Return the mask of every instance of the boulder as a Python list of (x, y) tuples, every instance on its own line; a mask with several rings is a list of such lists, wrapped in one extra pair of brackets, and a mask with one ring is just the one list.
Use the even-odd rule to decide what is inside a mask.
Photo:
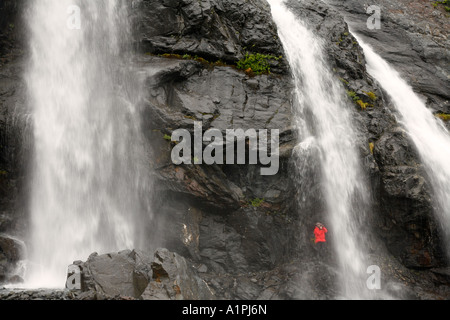
[(17, 268), (18, 264), (24, 257), (25, 250), (23, 242), (9, 236), (5, 235), (0, 235), (0, 282), (8, 282), (11, 280), (14, 282), (20, 282), (20, 278), (19, 275), (14, 274)]
[[(75, 299), (87, 300), (102, 299), (116, 299), (181, 300), (195, 300), (212, 299), (213, 295), (206, 283), (197, 276), (195, 271), (183, 257), (166, 249), (157, 249), (152, 258), (148, 253), (142, 251), (126, 250), (116, 253), (111, 253), (99, 255), (95, 253), (91, 254), (86, 262), (75, 261), (71, 267), (75, 266), (80, 273), (80, 288), (71, 288), (75, 295)], [(72, 281), (69, 274), (68, 281)]]
[(188, 263), (183, 257), (166, 249), (158, 249), (154, 255), (154, 259), (151, 265), (153, 276), (147, 287), (142, 295), (142, 299), (147, 300), (211, 300), (215, 298), (213, 293), (206, 283), (198, 276), (196, 271)]
[(73, 264), (79, 268), (81, 276), (81, 290), (85, 292), (89, 291), (98, 293), (108, 297), (129, 297), (138, 298), (142, 293), (146, 287), (151, 277), (151, 270), (148, 264), (150, 259), (144, 253), (129, 250), (125, 250), (120, 252), (99, 255), (96, 253), (91, 254), (86, 262), (77, 261)]

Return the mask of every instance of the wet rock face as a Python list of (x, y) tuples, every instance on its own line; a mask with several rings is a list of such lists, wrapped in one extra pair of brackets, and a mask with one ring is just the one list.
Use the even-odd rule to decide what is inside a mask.
[(19, 275), (15, 274), (19, 261), (24, 258), (24, 245), (19, 241), (15, 239), (5, 235), (0, 235), (0, 283), (19, 283), (23, 281), (23, 280)]
[[(149, 56), (141, 59), (140, 64), (152, 66), (145, 81), (149, 92), (144, 113), (144, 120), (148, 136), (158, 155), (155, 166), (158, 185), (167, 200), (156, 210), (171, 218), (172, 225), (166, 228), (167, 244), (170, 248), (189, 255), (215, 272), (252, 272), (270, 269), (294, 255), (296, 250), (308, 250), (306, 228), (314, 223), (314, 216), (322, 211), (314, 201), (299, 210), (296, 201), (296, 184), (308, 185), (309, 190), (317, 188), (319, 182), (310, 177), (296, 177), (292, 166), (292, 149), (296, 142), (295, 132), (292, 128), (292, 80), (284, 71), (276, 74), (251, 77), (231, 66), (214, 66), (188, 59), (155, 57)], [(412, 144), (407, 136), (398, 132), (398, 125), (388, 97), (366, 71), (364, 53), (351, 34), (344, 19), (337, 10), (327, 4), (314, 1), (289, 1), (288, 6), (312, 29), (322, 37), (324, 49), (332, 70), (348, 94), (354, 94), (370, 106), (363, 111), (350, 96), (348, 104), (357, 127), (355, 139), (374, 194), (374, 213), (368, 222), (387, 246), (388, 250), (409, 267), (434, 267), (445, 263), (441, 252), (439, 231), (433, 215), (433, 207), (426, 178)], [(206, 166), (176, 166), (171, 163), (170, 154), (173, 144), (163, 139), (164, 134), (169, 135), (174, 129), (183, 128), (193, 132), (193, 121), (202, 121), (204, 131), (214, 127), (224, 132), (229, 128), (263, 128), (280, 130), (281, 165), (278, 175), (270, 177), (259, 176), (257, 167), (220, 165)], [(226, 56), (222, 41), (218, 45), (213, 33), (202, 33), (217, 16), (227, 20), (225, 11), (203, 11), (201, 20), (179, 12), (189, 7), (181, 1), (178, 6), (163, 4), (150, 8), (150, 2), (143, 1), (141, 11), (161, 10), (176, 17), (170, 25), (155, 24), (138, 34), (142, 43), (153, 44), (144, 50), (156, 53), (202, 54), (212, 61), (220, 59), (232, 62), (242, 57), (240, 49)], [(255, 51), (270, 47), (275, 53), (280, 44), (268, 36), (260, 36), (261, 41), (267, 43), (255, 45)], [(195, 35), (219, 50), (197, 51), (200, 44), (188, 45)], [(245, 48), (245, 38), (232, 38), (237, 48)], [(270, 27), (256, 30), (273, 36), (274, 30)], [(249, 24), (240, 24), (241, 34), (247, 34)], [(250, 204), (256, 199), (262, 199), (263, 206), (254, 207)], [(180, 32), (180, 26), (196, 24), (197, 28), (186, 27), (186, 32)], [(269, 9), (261, 21), (271, 20)], [(278, 234), (276, 241), (263, 235)], [(271, 228), (266, 228), (271, 218), (275, 222)], [(196, 241), (187, 241), (184, 232)], [(260, 5), (256, 5), (254, 10), (262, 13)], [(218, 2), (209, 1), (213, 8)]]
[(24, 37), (24, 31), (21, 12), (23, 12), (24, 4), (27, 2), (23, 0), (4, 0), (0, 5), (0, 66), (7, 62), (12, 60), (14, 51), (16, 51), (18, 47), (22, 46), (24, 42), (23, 35)]
[(430, 198), (431, 191), (426, 178), (424, 170), (418, 161), (418, 157), (414, 149), (409, 142), (406, 132), (402, 128), (398, 127), (386, 133), (378, 140), (374, 150), (374, 157), (380, 165), (382, 182), (381, 193), (382, 216), (375, 222), (390, 251), (408, 267), (434, 267), (443, 263), (445, 258), (441, 244), (442, 240), (439, 234), (439, 228), (433, 214), (433, 204)]
[[(135, 13), (138, 17), (135, 27), (136, 40), (144, 52), (159, 53), (174, 53), (198, 55), (207, 59), (221, 60), (225, 62), (235, 62), (243, 57), (246, 51), (257, 52), (278, 56), (283, 54), (283, 50), (277, 36), (276, 28), (269, 13), (270, 9), (266, 1), (222, 0), (204, 0), (200, 1), (184, 0), (171, 0), (167, 1), (151, 0), (144, 0), (135, 6)], [(285, 69), (285, 65), (279, 69)]]
[(24, 0), (5, 0), (0, 3), (0, 232), (23, 234), (18, 230), (23, 229), (24, 208), (26, 204), (25, 193), (24, 176), (27, 169), (27, 163), (30, 153), (28, 134), (27, 125), (28, 114), (25, 104), (26, 95), (25, 86), (22, 76), (24, 71), (25, 65), (23, 58), (24, 31), (21, 13), (24, 7)]
[(369, 5), (377, 5), (381, 10), (381, 29), (371, 30), (367, 28), (367, 20), (370, 15), (366, 13), (367, 4), (354, 0), (330, 0), (326, 1), (340, 11), (355, 32), (363, 36), (369, 44), (373, 46), (379, 54), (393, 65), (408, 81), (415, 91), (422, 95), (431, 109), (438, 112), (450, 113), (450, 81), (448, 77), (448, 66), (450, 61), (448, 31), (450, 27), (448, 15), (442, 5), (433, 6), (433, 2), (428, 0), (412, 1), (403, 0), (394, 2), (386, 0), (371, 1)]
[[(145, 82), (148, 94), (144, 108), (143, 121), (148, 139), (152, 144), (156, 158), (154, 164), (156, 184), (162, 200), (154, 210), (171, 223), (164, 223), (165, 245), (170, 249), (187, 255), (213, 272), (241, 272), (271, 268), (288, 257), (294, 246), (288, 245), (289, 239), (295, 232), (295, 221), (289, 227), (284, 224), (289, 220), (296, 221), (299, 213), (290, 211), (295, 202), (292, 173), (289, 168), (292, 149), (295, 144), (295, 133), (292, 128), (291, 92), (292, 84), (284, 58), (272, 63), (271, 73), (253, 77), (236, 68), (236, 62), (247, 52), (282, 56), (283, 52), (267, 4), (261, 1), (192, 1), (161, 2), (143, 1), (137, 8), (137, 35), (143, 52), (158, 53), (176, 53), (181, 55), (161, 57), (147, 55), (138, 59), (138, 65), (149, 66)], [(278, 174), (270, 176), (261, 176), (261, 165), (174, 165), (169, 157), (174, 144), (164, 139), (164, 135), (170, 136), (175, 129), (186, 129), (193, 134), (195, 120), (203, 123), (203, 132), (211, 128), (219, 129), (225, 137), (227, 129), (279, 130), (280, 140), (280, 161)], [(156, 15), (172, 17), (163, 20), (171, 23), (150, 23), (145, 20)], [(197, 55), (210, 61), (197, 61), (191, 58), (182, 58), (184, 54)], [(211, 65), (218, 60), (225, 62), (221, 65)]]
[[(370, 217), (370, 225), (383, 240), (391, 252), (407, 266), (417, 268), (438, 266), (446, 263), (443, 251), (440, 230), (433, 213), (433, 205), (430, 188), (419, 157), (411, 140), (397, 122), (395, 110), (391, 106), (389, 98), (366, 71), (363, 51), (350, 33), (344, 17), (348, 19), (357, 15), (360, 20), (360, 24), (351, 24), (353, 29), (358, 26), (357, 32), (374, 36), (381, 44), (396, 46), (397, 42), (391, 43), (385, 38), (376, 36), (380, 30), (368, 31), (366, 25), (367, 17), (363, 4), (350, 1), (328, 1), (329, 5), (312, 1), (289, 1), (288, 6), (325, 40), (323, 44), (330, 64), (348, 94), (355, 94), (365, 103), (369, 103), (369, 107), (363, 111), (350, 98), (349, 106), (353, 111), (354, 122), (357, 128), (355, 143), (358, 144), (365, 168), (370, 180), (374, 197), (374, 215)], [(399, 37), (404, 31), (400, 25), (389, 25), (396, 30), (391, 30), (394, 36)], [(426, 72), (435, 66), (427, 66)], [(407, 40), (401, 39), (399, 46)], [(348, 8), (347, 13), (341, 11)], [(374, 94), (371, 98), (369, 92)]]
[[(188, 129), (193, 135), (194, 121), (203, 123), (203, 132), (211, 128), (220, 129), (224, 138), (228, 129), (256, 129), (278, 130), (280, 135), (282, 163), (289, 156), (293, 145), (293, 137), (291, 125), (291, 110), (289, 98), (290, 79), (265, 76), (250, 78), (243, 73), (230, 67), (219, 67), (209, 70), (197, 62), (156, 58), (150, 58), (148, 62), (161, 68), (147, 79), (149, 95), (148, 103), (144, 116), (147, 123), (149, 139), (161, 150), (155, 166), (159, 169), (157, 173), (159, 177), (173, 191), (187, 193), (204, 200), (208, 205), (225, 209), (238, 209), (241, 201), (245, 201), (246, 193), (245, 189), (252, 188), (257, 189), (260, 179), (267, 181), (277, 189), (272, 191), (273, 196), (261, 189), (255, 197), (267, 198), (279, 202), (290, 195), (285, 192), (287, 182), (277, 183), (287, 178), (282, 170), (272, 177), (261, 177), (260, 168), (247, 172), (252, 166), (215, 165), (211, 166), (175, 166), (170, 157), (170, 152), (174, 145), (163, 139), (164, 134), (171, 135), (174, 130), (181, 128)], [(190, 75), (186, 78), (179, 74)]]
[(0, 176), (0, 232), (23, 234), (24, 230), (25, 207), (27, 203), (25, 191), (25, 175), (27, 171), (27, 166), (31, 148), (30, 129), (25, 103), (25, 86), (24, 82), (21, 78), (24, 66), (22, 61), (15, 61), (0, 67)]

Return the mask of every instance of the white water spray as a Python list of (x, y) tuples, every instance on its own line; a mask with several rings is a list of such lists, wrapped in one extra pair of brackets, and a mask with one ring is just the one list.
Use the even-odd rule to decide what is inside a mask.
[[(64, 287), (68, 265), (75, 260), (86, 259), (91, 252), (103, 253), (135, 248), (142, 233), (142, 219), (149, 215), (149, 204), (145, 197), (150, 197), (148, 175), (145, 168), (146, 152), (140, 132), (137, 105), (139, 98), (139, 85), (131, 78), (127, 68), (127, 53), (123, 50), (130, 38), (127, 1), (115, 0), (35, 0), (30, 2), (27, 14), (30, 33), (29, 45), (32, 54), (26, 78), (34, 121), (35, 151), (30, 207), (31, 225), (26, 283), (28, 287)], [(75, 3), (80, 9), (79, 28), (69, 28), (68, 19), (74, 19), (69, 14)]]
[[(283, 0), (268, 0), (272, 8), (272, 13), (291, 68), (295, 83), (295, 92), (298, 100), (296, 114), (298, 127), (301, 132), (301, 138), (306, 141), (312, 134), (320, 152), (320, 164), (322, 173), (323, 193), (326, 199), (326, 209), (331, 222), (328, 227), (332, 236), (331, 242), (337, 255), (340, 268), (340, 282), (342, 286), (342, 297), (350, 299), (362, 299), (370, 297), (370, 293), (366, 286), (367, 255), (364, 235), (361, 235), (361, 226), (364, 221), (365, 212), (369, 206), (368, 192), (359, 163), (360, 159), (354, 143), (355, 137), (347, 100), (343, 88), (338, 84), (329, 68), (324, 56), (321, 40), (289, 11), (283, 4)], [(308, 122), (308, 128), (302, 126), (305, 109), (313, 116), (313, 120)]]
[(414, 91), (410, 85), (401, 77), (399, 73), (377, 54), (376, 54), (372, 48), (359, 38), (355, 36), (364, 51), (367, 62), (367, 70), (380, 84), (384, 90), (388, 93), (400, 115), (400, 121), (410, 136), (416, 147), (422, 159), (423, 164), (428, 174), (433, 191), (437, 204), (436, 215), (444, 233), (448, 257), (450, 256), (450, 209), (450, 134), (440, 119), (436, 118)]

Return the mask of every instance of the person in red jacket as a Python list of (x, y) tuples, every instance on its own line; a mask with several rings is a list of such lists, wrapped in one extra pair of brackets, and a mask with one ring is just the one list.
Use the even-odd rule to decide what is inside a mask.
[(325, 235), (328, 231), (322, 223), (318, 222), (315, 227), (314, 231), (315, 239), (315, 243), (326, 242), (326, 237)]
[(325, 235), (328, 231), (325, 226), (321, 223), (317, 222), (314, 229), (315, 243), (316, 248), (318, 251), (319, 255), (321, 255), (325, 249), (326, 241), (326, 237)]

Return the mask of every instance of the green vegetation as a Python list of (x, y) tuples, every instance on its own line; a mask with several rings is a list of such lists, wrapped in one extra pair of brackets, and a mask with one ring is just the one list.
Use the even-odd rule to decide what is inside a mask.
[(241, 59), (237, 64), (237, 68), (244, 71), (249, 74), (254, 74), (258, 75), (266, 73), (270, 74), (270, 60), (278, 60), (283, 57), (277, 57), (270, 55), (264, 55), (259, 53), (253, 54), (246, 53), (245, 58)]
[(338, 40), (339, 41), (335, 43), (338, 45), (339, 45), (344, 42), (344, 38), (345, 39), (349, 36), (349, 32), (344, 32), (344, 34), (343, 32)]
[(356, 103), (360, 106), (362, 110), (365, 110), (368, 106), (372, 106), (368, 103), (365, 103), (361, 100), (357, 100)]
[(445, 0), (441, 1), (435, 1), (433, 2), (433, 6), (436, 7), (440, 4), (444, 5), (444, 9), (448, 12), (450, 12), (450, 6), (447, 5), (449, 5), (448, 0)]
[(344, 83), (344, 84), (348, 86), (349, 84), (349, 82), (343, 78), (339, 78), (340, 81)]
[(347, 91), (347, 93), (348, 97), (350, 97), (354, 102), (358, 102), (356, 101), (361, 100), (359, 96), (355, 93), (357, 92), (351, 91)]
[[(171, 59), (193, 60), (201, 63), (209, 67), (223, 66), (236, 67), (237, 69), (245, 71), (247, 74), (251, 75), (270, 74), (270, 61), (273, 60), (277, 61), (283, 58), (280, 56), (278, 57), (270, 55), (266, 55), (258, 53), (254, 54), (250, 54), (247, 52), (244, 58), (238, 61), (236, 65), (229, 65), (220, 60), (220, 59), (215, 62), (212, 62), (205, 59), (196, 55), (184, 54), (169, 53), (159, 54), (158, 56)], [(152, 55), (151, 53), (145, 53), (148, 55)]]
[(440, 113), (434, 115), (444, 121), (450, 121), (450, 114)]
[(364, 92), (372, 101), (376, 101), (377, 100), (377, 96), (374, 94), (376, 93), (374, 93), (370, 91), (371, 92), (365, 92), (364, 90)]
[(250, 200), (249, 204), (254, 207), (260, 207), (265, 200), (264, 199), (256, 198), (251, 200)]
[(370, 145), (369, 146), (371, 154), (373, 154), (374, 148), (374, 143), (372, 142), (368, 144)]
[(175, 59), (181, 59), (184, 57), (180, 56), (182, 55), (169, 53), (166, 53), (159, 55), (166, 58)]
[(195, 117), (196, 116), (190, 115), (184, 115), (184, 118), (196, 121), (200, 120)]
[(167, 140), (168, 141), (172, 141), (172, 139), (170, 135), (164, 134), (163, 139)]
[[(364, 110), (368, 107), (373, 107), (373, 105), (369, 103), (363, 102), (363, 100), (353, 91), (347, 91), (347, 93), (348, 97), (352, 99), (357, 105), (361, 107), (362, 110)], [(376, 95), (372, 92), (365, 92), (369, 98), (373, 101), (374, 101), (377, 99)]]

